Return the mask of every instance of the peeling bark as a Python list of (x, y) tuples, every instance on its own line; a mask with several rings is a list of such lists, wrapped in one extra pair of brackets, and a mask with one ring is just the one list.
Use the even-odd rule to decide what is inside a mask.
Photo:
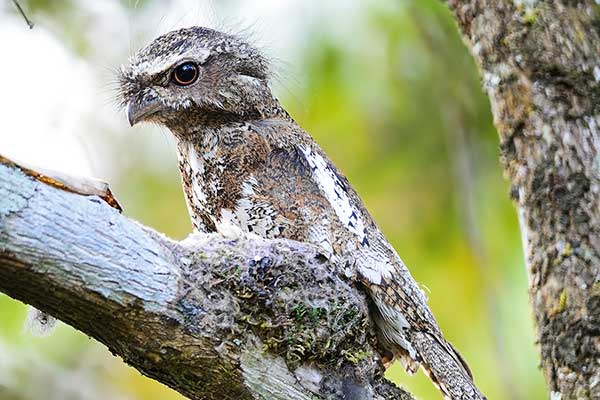
[(374, 334), (367, 328), (368, 312), (365, 299), (336, 265), (330, 264), (314, 246), (286, 240), (229, 239), (213, 234), (194, 235), (181, 242), (175, 242), (123, 216), (98, 195), (87, 196), (63, 190), (57, 185), (8, 162), (0, 162), (0, 291), (52, 315), (105, 344), (113, 353), (143, 373), (194, 399), (395, 399), (410, 400), (412, 396), (383, 378), (383, 368), (374, 347)]
[(511, 193), (518, 210), (529, 277), (529, 291), (535, 317), (544, 375), (553, 398), (572, 399), (600, 398), (600, 227), (600, 63), (600, 5), (593, 1), (549, 0), (510, 1), (506, 0), (446, 0), (481, 71), (484, 87), (490, 98), (494, 120), (500, 136), (501, 161), (512, 184)]

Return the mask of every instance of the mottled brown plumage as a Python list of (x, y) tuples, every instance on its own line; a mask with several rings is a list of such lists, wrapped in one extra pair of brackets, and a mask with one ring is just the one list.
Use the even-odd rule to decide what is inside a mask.
[[(409, 372), (421, 365), (449, 399), (484, 399), (474, 385), (468, 368), (458, 353), (444, 338), (428, 306), (424, 295), (395, 251), (377, 227), (356, 192), (314, 141), (287, 113), (272, 94), (268, 84), (269, 63), (256, 49), (236, 37), (205, 28), (194, 27), (171, 32), (158, 38), (132, 58), (122, 71), (121, 82), (123, 101), (127, 105), (130, 122), (153, 121), (167, 126), (176, 137), (180, 171), (188, 205), (195, 229), (202, 231), (221, 231), (231, 227), (266, 238), (285, 238), (316, 243), (331, 260), (342, 260), (351, 266), (349, 273), (362, 285), (374, 304), (372, 315), (382, 347), (401, 360)], [(180, 85), (179, 74), (189, 73), (190, 84)]]

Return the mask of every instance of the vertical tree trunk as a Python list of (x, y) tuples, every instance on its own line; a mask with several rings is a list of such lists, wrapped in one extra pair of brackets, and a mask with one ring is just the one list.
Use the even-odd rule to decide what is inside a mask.
[(511, 194), (517, 205), (529, 275), (531, 301), (535, 317), (543, 370), (552, 399), (600, 399), (600, 219), (600, 5), (593, 0), (446, 0), (481, 71), (484, 86), (489, 96), (496, 126), (499, 132), (502, 164), (512, 184)]

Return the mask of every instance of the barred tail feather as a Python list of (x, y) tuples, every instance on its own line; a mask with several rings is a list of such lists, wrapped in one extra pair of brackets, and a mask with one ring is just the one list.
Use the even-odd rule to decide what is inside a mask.
[(457, 351), (446, 341), (427, 332), (417, 331), (412, 334), (411, 342), (421, 359), (421, 365), (425, 372), (436, 385), (443, 394), (445, 399), (450, 400), (486, 400), (486, 397), (478, 390), (473, 381), (470, 371)]

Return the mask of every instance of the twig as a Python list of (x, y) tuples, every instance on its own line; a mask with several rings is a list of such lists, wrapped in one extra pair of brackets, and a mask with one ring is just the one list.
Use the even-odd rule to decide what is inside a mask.
[(13, 2), (15, 6), (26, 22), (30, 29), (33, 29), (34, 25), (32, 21), (28, 18), (21, 6), (17, 0), (13, 0)]

